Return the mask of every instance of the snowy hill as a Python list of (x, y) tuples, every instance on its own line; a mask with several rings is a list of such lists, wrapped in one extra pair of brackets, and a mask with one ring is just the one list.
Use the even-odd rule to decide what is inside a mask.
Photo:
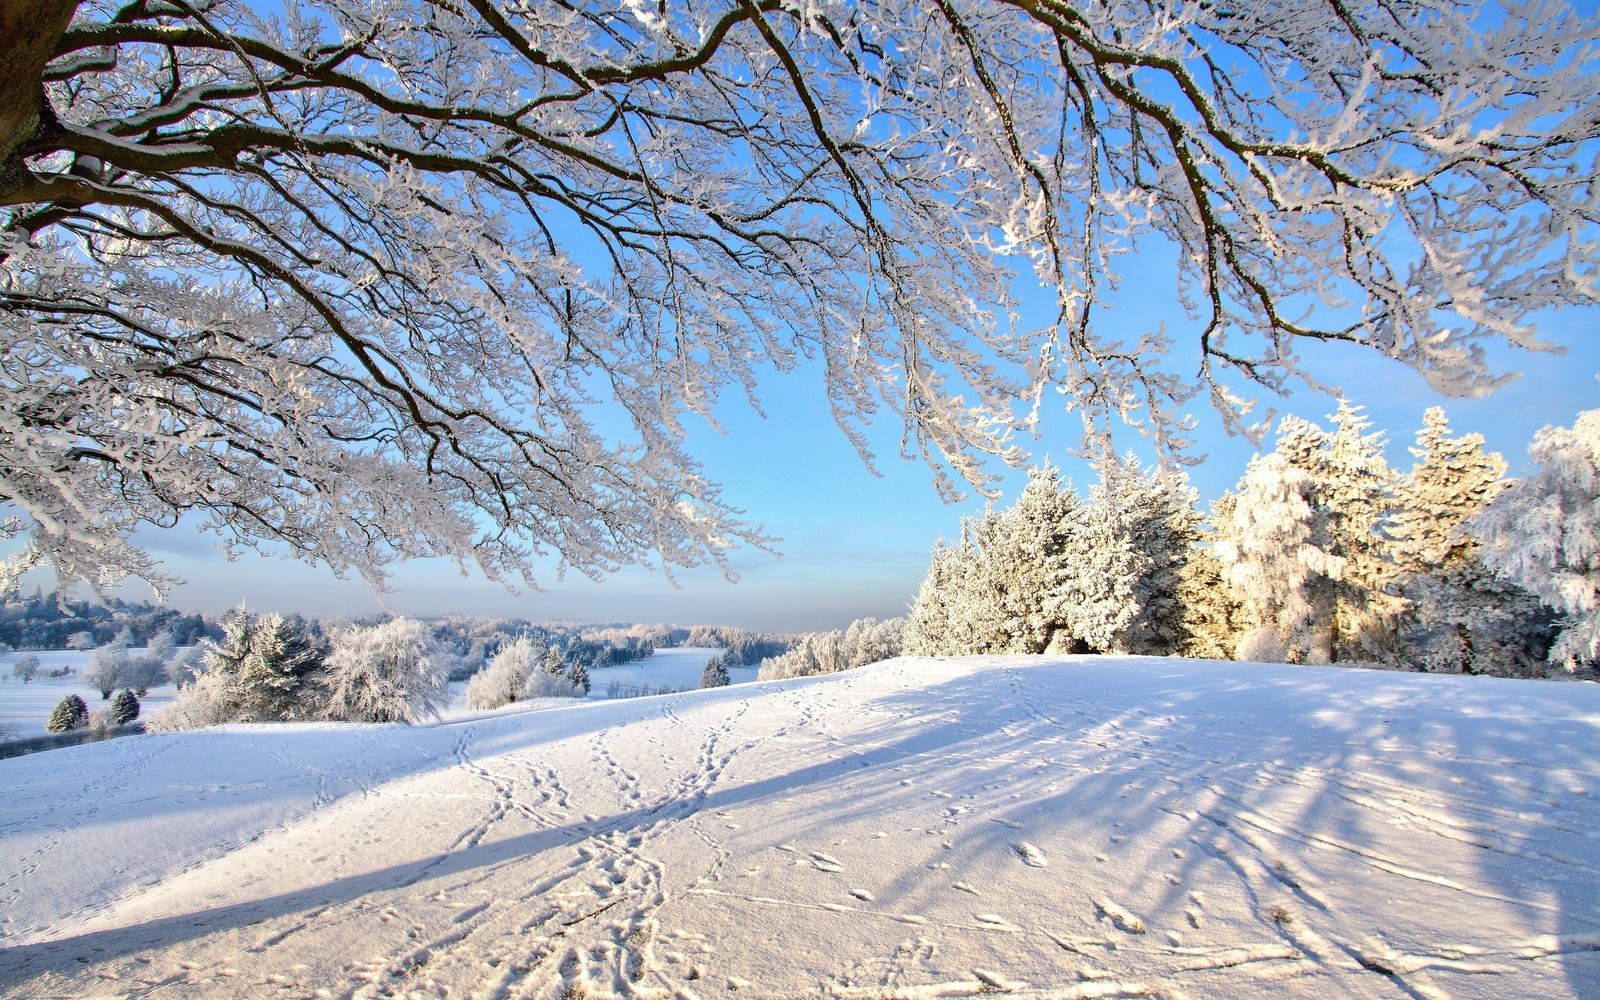
[(469, 719), (433, 726), (257, 726), (119, 741), (1, 761), (0, 985), (8, 996), (280, 996), (793, 997), (926, 998), (1000, 992), (1023, 997), (1592, 997), (1600, 995), (1600, 686), (1170, 660), (1086, 658), (903, 659), (828, 677)]

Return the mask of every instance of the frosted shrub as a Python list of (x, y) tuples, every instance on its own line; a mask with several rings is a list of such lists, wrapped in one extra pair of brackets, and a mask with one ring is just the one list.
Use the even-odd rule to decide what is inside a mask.
[(430, 717), (436, 718), (446, 696), (447, 673), (444, 653), (425, 624), (412, 619), (400, 618), (374, 627), (351, 626), (336, 635), (327, 662), (327, 689), (326, 718), (344, 721), (418, 723)]
[(241, 704), (241, 691), (234, 677), (223, 671), (211, 670), (202, 672), (189, 683), (181, 687), (177, 699), (153, 712), (147, 721), (147, 730), (154, 732), (170, 732), (194, 729), (238, 721)]
[(530, 638), (524, 636), (503, 647), (497, 655), (470, 679), (466, 692), (467, 707), (476, 710), (492, 710), (514, 702), (521, 696), (528, 679), (538, 672), (546, 654), (543, 647)]
[(546, 698), (583, 698), (587, 692), (581, 690), (567, 674), (551, 674), (538, 669), (525, 680), (521, 695), (523, 699)]

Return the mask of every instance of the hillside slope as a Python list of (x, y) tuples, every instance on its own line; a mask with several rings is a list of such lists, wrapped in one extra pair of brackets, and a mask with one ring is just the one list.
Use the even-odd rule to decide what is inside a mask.
[(899, 659), (847, 674), (608, 704), (496, 715), (429, 727), (261, 726), (129, 739), (1, 762), (0, 984), (7, 995), (713, 997), (925, 998), (1002, 992), (1025, 997), (1591, 997), (1600, 995), (1600, 686), (1149, 659), (1058, 658)]

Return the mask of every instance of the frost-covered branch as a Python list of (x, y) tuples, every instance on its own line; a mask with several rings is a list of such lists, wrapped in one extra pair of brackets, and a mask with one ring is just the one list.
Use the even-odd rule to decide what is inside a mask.
[[(834, 418), (867, 458), (865, 423), (888, 414), (904, 423), (904, 451), (982, 487), (988, 458), (1021, 459), (1014, 440), (1055, 390), (1100, 434), (1119, 419), (1143, 425), (1169, 453), (1186, 444), (1184, 408), (1201, 392), (1244, 429), (1239, 380), (1275, 390), (1300, 377), (1298, 347), (1313, 339), (1363, 343), (1459, 393), (1491, 385), (1482, 350), (1493, 340), (1536, 348), (1531, 311), (1600, 299), (1597, 27), (1555, 4), (1345, 3), (1218, 4), (968, 0), (793, 3), (743, 0), (591, 8), (488, 0), (295, 0), (269, 11), (226, 0), (18, 0), (2, 17), (11, 50), (0, 56), (0, 494), (32, 541), (22, 559), (98, 583), (156, 572), (129, 535), (197, 510), (236, 547), (276, 544), (381, 585), (394, 558), (444, 554), (523, 583), (538, 552), (592, 575), (635, 561), (724, 565), (729, 547), (769, 541), (724, 500), (684, 446), (690, 416), (713, 422), (729, 394), (758, 402), (762, 376), (819, 361)], [(1180, 280), (1167, 330), (1116, 329), (1104, 308), (1132, 251), (1175, 247)], [(1055, 298), (1042, 321), (1013, 291), (1032, 280)]]

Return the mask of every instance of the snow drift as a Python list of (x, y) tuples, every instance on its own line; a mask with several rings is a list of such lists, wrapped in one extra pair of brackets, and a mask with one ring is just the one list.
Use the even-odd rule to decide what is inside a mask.
[(865, 997), (920, 998), (996, 993), (1027, 997), (1183, 996), (1578, 997), (1600, 994), (1600, 686), (1161, 659), (996, 657), (895, 660), (846, 674), (546, 711), (507, 712), (429, 727), (282, 725), (142, 737), (2, 761), (0, 983), (11, 996), (171, 993), (205, 996)]

